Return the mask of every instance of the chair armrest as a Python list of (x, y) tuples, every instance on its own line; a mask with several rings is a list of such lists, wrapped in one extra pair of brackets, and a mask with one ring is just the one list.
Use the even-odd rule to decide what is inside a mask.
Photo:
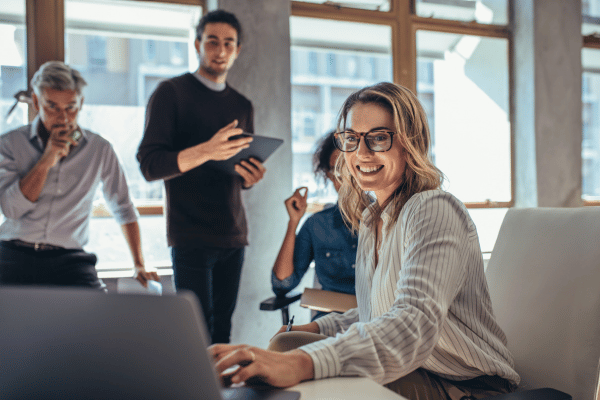
[(275, 311), (283, 308), (300, 299), (302, 295), (302, 293), (296, 291), (292, 291), (283, 296), (274, 296), (269, 298), (265, 300), (260, 303), (260, 310)]
[(553, 389), (549, 388), (545, 388), (541, 389), (527, 390), (526, 391), (510, 393), (497, 396), (487, 397), (480, 400), (572, 400), (572, 396), (558, 390)]

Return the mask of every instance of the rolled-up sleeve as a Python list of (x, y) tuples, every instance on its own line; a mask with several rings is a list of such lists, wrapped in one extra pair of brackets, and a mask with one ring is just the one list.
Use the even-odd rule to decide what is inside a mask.
[(126, 177), (122, 167), (114, 150), (111, 145), (107, 143), (107, 146), (103, 155), (102, 172), (101, 177), (103, 184), (103, 194), (108, 207), (112, 213), (117, 222), (121, 225), (137, 221), (138, 217), (137, 211), (130, 197)]
[(277, 295), (284, 295), (299, 285), (300, 281), (306, 273), (311, 263), (314, 259), (314, 249), (311, 232), (312, 221), (310, 217), (302, 226), (295, 239), (293, 261), (294, 269), (292, 275), (280, 281), (272, 271), (271, 280), (273, 292)]

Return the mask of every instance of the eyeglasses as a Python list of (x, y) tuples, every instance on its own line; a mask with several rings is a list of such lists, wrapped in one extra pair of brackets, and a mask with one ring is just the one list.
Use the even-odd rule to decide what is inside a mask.
[(66, 113), (67, 117), (71, 118), (77, 115), (80, 109), (80, 104), (70, 104), (63, 108), (58, 107), (56, 104), (47, 101), (46, 99), (42, 98), (40, 102), (41, 107), (44, 109), (45, 113), (49, 116), (57, 116)]
[(334, 143), (337, 149), (343, 152), (354, 152), (358, 147), (361, 136), (365, 138), (365, 142), (368, 149), (374, 152), (384, 152), (389, 151), (392, 145), (394, 132), (382, 130), (375, 130), (361, 133), (360, 132), (346, 131), (334, 133)]

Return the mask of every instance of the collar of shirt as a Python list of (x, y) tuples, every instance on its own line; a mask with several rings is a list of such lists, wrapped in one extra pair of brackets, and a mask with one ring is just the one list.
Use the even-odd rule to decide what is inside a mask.
[(351, 231), (351, 230), (346, 223), (339, 207), (339, 203), (337, 203), (327, 206), (326, 206), (324, 210), (328, 210), (331, 209), (332, 213), (332, 223), (334, 228), (340, 230), (343, 228), (349, 231)]
[[(375, 201), (363, 211), (361, 223), (364, 223), (367, 227), (371, 227), (373, 222), (371, 218), (375, 210), (378, 205), (376, 201)], [(395, 202), (391, 201), (386, 207), (381, 214), (381, 218), (383, 221), (383, 225), (384, 231), (388, 225), (391, 221)]]
[(225, 82), (221, 83), (217, 83), (208, 79), (201, 75), (197, 73), (192, 74), (203, 84), (208, 88), (213, 91), (220, 92), (226, 89), (226, 84)]
[(40, 128), (42, 127), (39, 115), (35, 117), (36, 118), (32, 121), (31, 128), (31, 129), (29, 137), (30, 142), (35, 146), (38, 147), (38, 150), (43, 151), (44, 147), (43, 141), (38, 133)]

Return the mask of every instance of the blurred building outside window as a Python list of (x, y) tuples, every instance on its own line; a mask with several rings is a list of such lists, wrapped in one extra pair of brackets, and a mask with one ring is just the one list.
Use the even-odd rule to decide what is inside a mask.
[[(0, 3), (0, 134), (19, 127), (28, 123), (28, 108), (26, 103), (16, 103), (15, 93), (27, 90), (26, 38), (25, 29), (25, 0), (5, 0)], [(0, 223), (4, 220), (4, 216), (0, 214)]]
[[(509, 80), (508, 43), (506, 39), (481, 37), (419, 30), (417, 34), (417, 94), (427, 113), (433, 143), (432, 156), (435, 164), (444, 173), (446, 178), (443, 188), (467, 203), (510, 202), (512, 197), (511, 146), (511, 135), (509, 105)], [(491, 251), (507, 208), (471, 208), (469, 212), (478, 228), (480, 243), (483, 251)]]
[[(141, 174), (135, 155), (143, 133), (146, 107), (149, 97), (161, 80), (197, 69), (197, 57), (193, 45), (195, 37), (195, 27), (201, 15), (201, 7), (165, 3), (118, 0), (66, 0), (65, 5), (65, 54), (66, 62), (80, 71), (89, 84), (84, 90), (85, 101), (79, 117), (80, 125), (97, 133), (108, 139), (113, 145), (125, 170), (132, 198), (140, 210), (146, 206), (163, 206), (163, 181), (147, 182)], [(128, 250), (117, 223), (111, 218), (92, 218), (90, 244), (85, 248), (99, 255), (99, 271), (130, 267)], [(142, 215), (139, 221), (142, 231), (142, 243), (146, 264), (152, 266), (170, 265), (170, 257), (166, 242), (166, 227), (163, 215)], [(96, 215), (102, 214), (104, 200), (100, 191), (96, 195)], [(112, 270), (111, 275), (119, 274)]]
[(508, 0), (415, 0), (416, 14), (421, 17), (451, 20), (469, 22), (476, 22), (482, 24), (506, 25), (508, 22)]
[(366, 10), (379, 11), (385, 12), (390, 11), (390, 0), (338, 0), (334, 1), (328, 0), (299, 0), (299, 2), (313, 3), (318, 4), (325, 4), (337, 7), (353, 8)]
[(581, 56), (582, 68), (582, 197), (584, 201), (591, 201), (595, 203), (600, 201), (600, 0), (582, 0), (582, 35), (586, 36), (590, 35), (593, 40), (592, 44), (586, 46), (594, 47), (583, 47)]
[(27, 104), (19, 103), (8, 116), (8, 113), (15, 104), (15, 94), (23, 90), (27, 90), (27, 79), (25, 15), (25, 0), (3, 0), (0, 4), (0, 134), (28, 123), (28, 113)]
[(352, 92), (365, 86), (392, 79), (391, 40), (391, 30), (388, 26), (346, 22), (300, 17), (291, 17), (290, 23), (291, 45), (292, 119), (293, 187), (307, 186), (309, 190), (309, 201), (318, 204), (315, 209), (325, 203), (335, 202), (337, 196), (332, 185), (315, 178), (312, 166), (312, 158), (317, 142), (330, 131), (336, 129), (338, 113), (344, 101)]

